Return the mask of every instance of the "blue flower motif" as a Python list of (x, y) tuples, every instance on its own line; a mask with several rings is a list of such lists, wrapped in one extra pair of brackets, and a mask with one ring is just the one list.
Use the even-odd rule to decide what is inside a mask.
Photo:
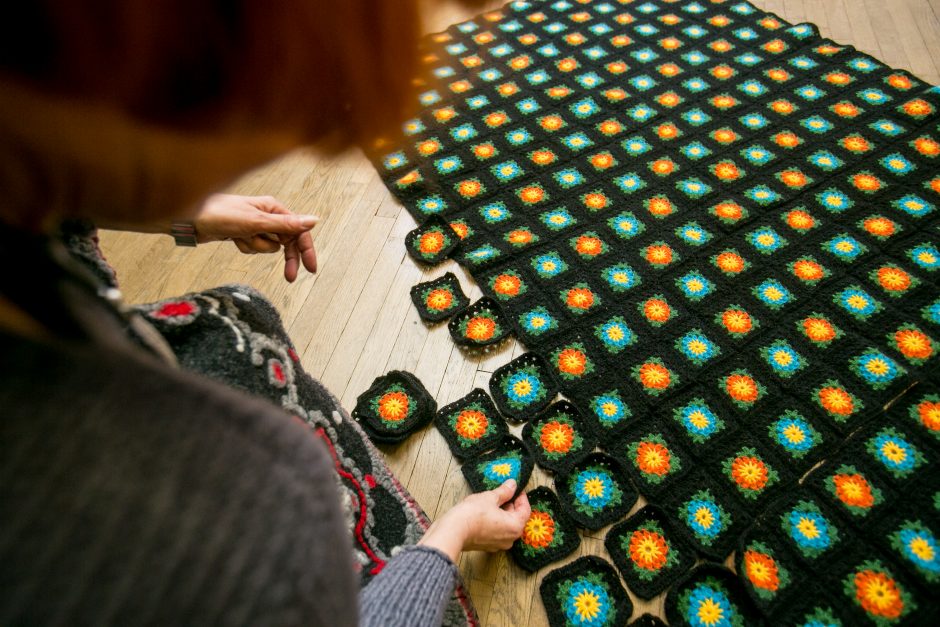
[(629, 138), (621, 142), (621, 146), (626, 152), (632, 156), (637, 156), (649, 151), (653, 148), (650, 145), (644, 138), (638, 136), (636, 137)]
[[(697, 50), (692, 50), (682, 55), (683, 60), (684, 60), (691, 65), (695, 66), (707, 63), (711, 58)], [(687, 35), (695, 37), (687, 32), (686, 33)], [(700, 28), (699, 26), (694, 28)]]
[(909, 442), (891, 433), (881, 432), (873, 439), (873, 443), (877, 459), (888, 469), (892, 471), (905, 472), (912, 470), (917, 464), (918, 460), (916, 452)]
[(600, 36), (608, 33), (612, 31), (612, 27), (607, 24), (603, 23), (599, 23), (590, 27), (589, 30), (594, 34)]
[(833, 124), (824, 118), (823, 117), (814, 115), (804, 119), (799, 123), (806, 129), (816, 134), (821, 134), (829, 131), (834, 128)]
[(449, 174), (458, 171), (463, 167), (463, 163), (459, 156), (449, 156), (434, 161), (435, 169), (441, 174)]
[(389, 170), (393, 170), (407, 164), (408, 160), (404, 153), (400, 151), (384, 156), (383, 163), (384, 167)]
[(496, 257), (500, 255), (500, 251), (489, 244), (486, 244), (466, 253), (464, 257), (469, 263), (478, 264)]
[(754, 165), (760, 166), (764, 165), (776, 157), (774, 154), (759, 144), (756, 144), (742, 149), (739, 154), (750, 163)]
[(447, 208), (447, 204), (439, 195), (425, 196), (417, 202), (417, 207), (423, 214), (427, 215), (438, 214)]
[(879, 105), (889, 102), (892, 98), (879, 89), (869, 88), (858, 92), (857, 96), (870, 104)]
[(681, 115), (682, 119), (692, 126), (700, 126), (706, 124), (712, 120), (711, 116), (710, 116), (702, 110), (698, 108), (694, 108), (685, 112)]
[(890, 137), (896, 136), (906, 132), (906, 129), (902, 126), (890, 120), (885, 119), (881, 119), (869, 124), (869, 128)]
[(504, 135), (507, 141), (514, 146), (519, 146), (530, 142), (533, 138), (529, 131), (523, 128), (509, 131)]
[(433, 73), (435, 77), (440, 78), (445, 78), (450, 77), (455, 75), (455, 71), (452, 67), (448, 66), (443, 66), (434, 69)]
[(849, 287), (836, 294), (835, 299), (838, 305), (854, 316), (864, 319), (875, 313), (881, 309), (880, 303), (863, 290), (857, 287)]
[(763, 206), (765, 206), (773, 203), (780, 199), (780, 195), (776, 192), (766, 185), (758, 185), (749, 189), (744, 192), (745, 197)]
[(659, 10), (659, 7), (657, 5), (650, 3), (645, 3), (637, 7), (638, 11), (645, 14), (650, 14), (655, 12)]
[(811, 101), (817, 100), (825, 96), (827, 92), (813, 85), (807, 85), (795, 90), (796, 94), (806, 100)]
[(540, 255), (534, 258), (531, 263), (537, 274), (543, 278), (551, 278), (556, 276), (567, 270), (568, 267), (564, 260), (555, 252), (549, 252)]
[(585, 470), (578, 473), (575, 479), (574, 496), (578, 502), (593, 509), (601, 509), (609, 503), (614, 493), (614, 483), (610, 475), (605, 472), (593, 470)]
[(551, 34), (556, 34), (565, 30), (567, 30), (567, 26), (563, 24), (558, 22), (554, 22), (545, 27), (545, 30)]
[(507, 44), (501, 44), (490, 49), (490, 54), (496, 57), (502, 57), (510, 54), (513, 52), (513, 48)]
[(758, 38), (759, 36), (756, 31), (748, 27), (747, 27), (734, 30), (733, 33), (736, 37), (745, 41), (750, 41)]
[(479, 74), (480, 79), (487, 82), (492, 82), (502, 78), (503, 74), (502, 72), (496, 69), (491, 68), (483, 71)]
[(594, 145), (594, 142), (583, 132), (576, 132), (561, 139), (563, 144), (571, 150), (577, 152)]
[(595, 61), (609, 54), (602, 47), (596, 46), (587, 49), (583, 51), (583, 54), (590, 59)]
[(684, 88), (693, 93), (698, 93), (707, 90), (710, 86), (705, 80), (697, 77), (685, 80), (682, 84)]
[(510, 160), (492, 166), (490, 169), (493, 175), (501, 182), (507, 182), (515, 179), (523, 175), (525, 171), (514, 161)]
[(448, 53), (452, 55), (457, 55), (465, 53), (467, 49), (466, 45), (462, 43), (458, 43), (454, 44), (450, 44), (445, 48)]
[(636, 236), (645, 230), (645, 226), (630, 212), (625, 212), (609, 219), (608, 224), (613, 231), (622, 239), (628, 239)]
[[(703, 583), (696, 586), (689, 597), (689, 606), (685, 618), (692, 627), (732, 627), (735, 623), (735, 611), (726, 595), (720, 590)], [(703, 620), (703, 616), (711, 616), (717, 614), (718, 618), (714, 620), (710, 618)]]
[(777, 420), (774, 426), (774, 436), (778, 444), (791, 453), (800, 453), (810, 450), (814, 445), (814, 437), (815, 432), (809, 424), (801, 417), (791, 417), (793, 416)]
[(788, 62), (793, 67), (803, 70), (813, 69), (819, 65), (815, 60), (803, 55), (791, 58)]
[(903, 369), (892, 359), (877, 350), (870, 349), (851, 361), (852, 368), (856, 374), (877, 389), (881, 389), (887, 386), (903, 373)]
[(724, 524), (722, 518), (722, 513), (719, 507), (713, 500), (697, 499), (692, 499), (686, 503), (686, 524), (698, 535), (710, 538), (716, 537), (722, 532)]
[(541, 214), (540, 218), (545, 226), (554, 231), (558, 231), (563, 229), (576, 223), (575, 219), (566, 208), (561, 207), (557, 209)]
[(841, 191), (835, 188), (829, 188), (815, 195), (817, 201), (826, 209), (834, 213), (840, 213), (854, 206), (854, 201)]
[(829, 522), (820, 514), (813, 511), (808, 511), (800, 509), (792, 509), (788, 516), (790, 537), (801, 547), (818, 551), (826, 549), (831, 545), (832, 541)]
[[(659, 55), (651, 49), (649, 47), (637, 50), (631, 53), (631, 56), (636, 60), (642, 63), (646, 63), (651, 62), (659, 58)], [(636, 29), (639, 33), (643, 27), (642, 25)], [(656, 33), (659, 30), (651, 26), (648, 28), (653, 29)]]
[(498, 201), (482, 205), (479, 209), (480, 214), (487, 223), (499, 223), (511, 217), (511, 212), (507, 209), (505, 204), (501, 201)]
[(640, 176), (633, 172), (616, 177), (613, 182), (622, 193), (629, 194), (635, 192), (647, 186), (646, 184)]
[(403, 125), (403, 131), (405, 135), (412, 136), (422, 132), (427, 129), (424, 123), (417, 119), (412, 119), (407, 121)]
[(591, 626), (605, 625), (608, 621), (611, 605), (608, 593), (604, 588), (594, 583), (579, 578), (569, 589), (564, 604), (564, 608), (567, 624), (578, 626), (584, 625)]
[(641, 280), (640, 277), (631, 266), (625, 263), (621, 263), (607, 268), (602, 271), (602, 276), (609, 286), (616, 292), (621, 292), (626, 291), (640, 284)]
[(477, 95), (466, 99), (467, 104), (471, 110), (476, 110), (484, 107), (490, 104), (490, 100), (487, 96), (483, 95)]
[(629, 82), (631, 86), (638, 91), (646, 91), (654, 87), (658, 84), (653, 78), (647, 75), (640, 75), (630, 79)]
[(538, 307), (521, 315), (519, 319), (521, 325), (529, 335), (537, 336), (547, 332), (558, 327), (558, 321), (543, 307)]
[(435, 90), (430, 90), (420, 94), (418, 98), (421, 105), (426, 106), (437, 103), (441, 100), (440, 94)]
[(498, 458), (489, 462), (485, 467), (483, 471), (484, 477), (491, 482), (500, 484), (510, 479), (518, 479), (521, 468), (521, 461), (517, 457), (511, 456), (507, 456)]
[(543, 56), (551, 58), (560, 55), (560, 50), (553, 44), (547, 44), (538, 48), (537, 52)]
[(747, 235), (747, 240), (760, 252), (766, 254), (770, 254), (787, 245), (787, 240), (782, 237), (771, 227), (766, 226), (753, 231)]
[(741, 15), (749, 15), (753, 14), (756, 10), (750, 5), (743, 2), (738, 4), (731, 7), (731, 10)]
[(567, 168), (553, 174), (553, 178), (562, 188), (569, 189), (585, 182), (585, 177), (575, 168)]
[(846, 234), (841, 234), (822, 244), (824, 250), (834, 255), (838, 258), (844, 261), (852, 261), (868, 250), (861, 242)]
[(569, 108), (574, 115), (580, 119), (584, 119), (596, 114), (600, 111), (600, 108), (593, 98), (587, 97), (571, 104)]
[(929, 305), (925, 306), (922, 310), (922, 314), (924, 318), (936, 324), (940, 324), (940, 298), (939, 298)]
[(910, 172), (917, 167), (900, 153), (893, 153), (883, 157), (880, 161), (881, 165), (890, 172), (897, 175), (904, 175)]
[(592, 89), (599, 86), (605, 82), (596, 72), (589, 72), (575, 77), (576, 82), (584, 89)]
[(678, 349), (686, 358), (699, 365), (703, 364), (720, 353), (720, 349), (712, 341), (699, 331), (694, 330), (687, 333), (676, 341), (676, 345)]
[(825, 171), (833, 171), (841, 167), (844, 163), (843, 161), (828, 151), (822, 150), (818, 150), (806, 159), (813, 165)]
[(925, 270), (932, 271), (940, 268), (940, 251), (936, 246), (929, 244), (922, 244), (910, 249), (907, 253), (908, 257), (917, 265)]
[(680, 151), (683, 155), (692, 160), (698, 160), (706, 157), (712, 153), (712, 151), (700, 142), (694, 141), (682, 147)]
[(679, 416), (682, 425), (690, 435), (702, 438), (708, 438), (719, 430), (721, 426), (721, 422), (704, 402), (694, 401), (679, 409)]
[(700, 246), (706, 243), (712, 238), (711, 234), (695, 222), (691, 222), (679, 227), (675, 231), (676, 236), (683, 240), (688, 244), (694, 246)]
[(915, 529), (907, 527), (898, 534), (903, 550), (903, 554), (918, 567), (933, 573), (940, 573), (940, 548), (934, 535), (926, 528)]
[(706, 12), (706, 9), (700, 3), (696, 2), (692, 2), (683, 7), (684, 11), (695, 14), (701, 14)]
[(644, 104), (640, 104), (627, 110), (626, 113), (637, 122), (644, 122), (649, 120), (658, 114), (656, 110), (649, 106)]
[(767, 279), (755, 288), (754, 292), (758, 299), (773, 309), (779, 309), (793, 300), (793, 296), (791, 292), (777, 280), (771, 279)]
[(700, 179), (695, 177), (693, 177), (677, 182), (676, 188), (690, 197), (695, 199), (703, 197), (712, 191), (712, 187), (707, 184)]
[(862, 57), (857, 57), (847, 62), (847, 65), (854, 70), (866, 73), (869, 73), (880, 66), (869, 59)]
[(634, 343), (637, 338), (636, 334), (629, 328), (623, 319), (618, 316), (604, 323), (595, 327), (595, 334), (608, 349), (614, 352), (618, 352), (624, 348)]
[(532, 402), (538, 398), (543, 387), (542, 383), (538, 377), (531, 373), (523, 371), (515, 373), (506, 378), (503, 387), (503, 391), (510, 400), (516, 403), (523, 404), (527, 404)]
[(592, 398), (591, 408), (597, 418), (603, 426), (610, 426), (618, 423), (631, 415), (630, 410), (617, 393), (613, 392), (609, 392)]
[(766, 117), (758, 113), (753, 113), (740, 117), (739, 122), (745, 127), (751, 130), (758, 130), (767, 126), (770, 122)]
[(780, 340), (774, 343), (762, 350), (765, 360), (774, 372), (784, 377), (788, 377), (805, 366), (806, 364), (803, 358), (785, 341)]
[(692, 271), (676, 279), (676, 285), (689, 300), (701, 300), (710, 294), (715, 288), (715, 284), (704, 277), (700, 272)]
[(537, 101), (533, 98), (526, 98), (516, 103), (516, 106), (519, 111), (524, 114), (529, 114), (540, 110), (542, 108)]
[(765, 94), (769, 89), (759, 81), (754, 79), (750, 79), (739, 84), (737, 88), (748, 96), (757, 97)]
[(908, 194), (890, 203), (896, 208), (914, 217), (922, 217), (937, 209), (933, 204), (914, 194)]

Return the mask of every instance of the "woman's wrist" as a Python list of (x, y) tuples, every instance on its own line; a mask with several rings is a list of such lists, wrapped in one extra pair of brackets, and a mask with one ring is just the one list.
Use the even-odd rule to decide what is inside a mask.
[(436, 549), (449, 557), (456, 564), (466, 542), (468, 531), (466, 522), (457, 518), (455, 510), (451, 510), (439, 520), (432, 523), (418, 544)]

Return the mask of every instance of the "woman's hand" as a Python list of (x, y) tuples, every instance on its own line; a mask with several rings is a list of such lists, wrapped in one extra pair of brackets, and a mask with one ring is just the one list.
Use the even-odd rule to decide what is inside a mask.
[(197, 242), (207, 242), (231, 239), (241, 252), (248, 254), (278, 252), (283, 246), (285, 259), (284, 276), (291, 283), (296, 279), (301, 262), (309, 272), (316, 272), (317, 264), (316, 255), (310, 231), (319, 219), (314, 216), (293, 214), (272, 196), (253, 197), (225, 194), (216, 194), (209, 197), (194, 220)]
[(514, 501), (509, 502), (516, 490), (516, 481), (509, 480), (496, 489), (468, 496), (432, 524), (419, 543), (443, 551), (455, 564), (462, 550), (474, 550), (493, 551), (509, 549), (514, 541), (520, 537), (531, 512), (527, 496), (523, 491)]

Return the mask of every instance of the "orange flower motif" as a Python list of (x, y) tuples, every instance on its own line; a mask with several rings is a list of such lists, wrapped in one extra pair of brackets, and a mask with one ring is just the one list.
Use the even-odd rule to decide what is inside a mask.
[(877, 270), (877, 276), (879, 284), (886, 290), (892, 292), (903, 292), (910, 288), (912, 282), (909, 274), (901, 268), (894, 266), (883, 266)]
[(776, 100), (771, 102), (770, 106), (772, 110), (779, 114), (783, 115), (787, 115), (793, 113), (795, 109), (795, 105), (791, 102), (785, 99)]
[(538, 37), (533, 34), (523, 34), (517, 38), (520, 43), (524, 45), (532, 45), (538, 41)]
[(918, 417), (923, 425), (928, 429), (932, 431), (940, 431), (940, 402), (931, 401), (925, 400), (917, 406)]
[(840, 102), (832, 106), (833, 113), (834, 112), (841, 117), (848, 118), (853, 118), (858, 116), (861, 112), (857, 106), (850, 102)]
[(675, 164), (671, 159), (665, 158), (654, 160), (650, 166), (651, 170), (658, 175), (667, 175), (672, 173), (675, 169)]
[(510, 274), (499, 274), (494, 281), (493, 288), (496, 293), (511, 296), (515, 296), (519, 294), (520, 289), (522, 282), (518, 276)]
[(465, 239), (469, 233), (469, 228), (467, 224), (463, 222), (453, 222), (449, 225), (461, 240)]
[(743, 215), (743, 209), (739, 204), (732, 202), (721, 202), (714, 206), (712, 209), (713, 214), (720, 219), (737, 221), (741, 219)]
[(603, 193), (597, 192), (592, 192), (584, 195), (583, 200), (585, 206), (594, 211), (597, 211), (605, 208), (608, 203), (608, 198)]
[(861, 191), (866, 192), (874, 192), (879, 190), (882, 185), (882, 181), (873, 175), (866, 173), (859, 173), (852, 176), (852, 182), (855, 187)]
[(880, 237), (888, 237), (893, 235), (896, 231), (897, 226), (895, 222), (883, 216), (873, 216), (863, 221), (863, 228), (870, 234)]
[(657, 97), (657, 101), (660, 105), (665, 106), (671, 108), (676, 106), (680, 104), (681, 100), (680, 96), (674, 92), (666, 92)]
[(445, 108), (440, 108), (433, 111), (433, 115), (436, 120), (443, 123), (448, 121), (456, 116), (456, 111), (451, 107), (443, 107)]
[(793, 274), (798, 278), (804, 281), (816, 281), (821, 279), (825, 276), (823, 266), (811, 259), (804, 258), (796, 261), (791, 266)]
[(476, 440), (484, 435), (489, 425), (488, 419), (484, 413), (477, 410), (469, 409), (464, 409), (458, 416), (456, 421), (455, 430), (461, 437), (470, 440)]
[(855, 134), (857, 135), (851, 135), (844, 138), (841, 143), (845, 149), (855, 153), (867, 152), (872, 149), (870, 143), (863, 136)]
[(830, 321), (825, 318), (812, 316), (804, 319), (802, 322), (803, 331), (807, 338), (816, 343), (826, 343), (836, 339), (836, 330)]
[(406, 186), (411, 184), (419, 180), (420, 176), (419, 171), (416, 169), (409, 172), (397, 180), (396, 184), (400, 186)]
[(792, 210), (786, 214), (786, 221), (789, 226), (797, 230), (808, 230), (816, 226), (815, 219), (807, 212), (803, 210)]
[(657, 67), (660, 74), (668, 78), (676, 76), (681, 73), (681, 69), (677, 65), (673, 63), (665, 63)]
[(496, 149), (492, 143), (484, 143), (473, 146), (473, 151), (475, 156), (482, 159), (487, 159), (495, 155)]
[(730, 51), (734, 47), (731, 43), (723, 39), (711, 43), (709, 46), (712, 49), (717, 52), (722, 53)]
[(547, 131), (556, 131), (564, 126), (564, 120), (558, 115), (549, 115), (541, 118), (539, 121), (540, 126)]
[(672, 315), (671, 308), (665, 300), (655, 298), (651, 298), (646, 301), (643, 309), (645, 317), (651, 322), (664, 323), (668, 321)]
[(784, 82), (790, 79), (790, 74), (785, 70), (781, 68), (772, 68), (765, 73), (771, 79), (777, 82)]
[(493, 34), (489, 31), (485, 31), (474, 36), (474, 40), (477, 44), (484, 45), (492, 42), (495, 38)]
[(669, 245), (665, 244), (659, 245), (651, 245), (646, 248), (646, 258), (649, 263), (658, 266), (663, 266), (667, 265), (673, 261), (673, 251)]
[(788, 131), (784, 131), (774, 135), (772, 139), (778, 145), (785, 148), (793, 148), (799, 145), (801, 142), (800, 138), (793, 133)]
[(855, 574), (854, 581), (857, 599), (865, 611), (872, 615), (892, 619), (898, 619), (904, 610), (904, 603), (900, 592), (894, 580), (882, 573), (870, 570), (865, 570)]
[(457, 186), (457, 190), (460, 195), (466, 198), (476, 197), (483, 190), (482, 185), (477, 179), (469, 179), (460, 182)]
[(526, 204), (534, 204), (542, 201), (545, 195), (544, 190), (538, 186), (528, 186), (521, 189), (518, 194), (521, 201)]
[(874, 504), (874, 497), (872, 493), (871, 488), (865, 477), (859, 474), (840, 474), (833, 475), (832, 479), (835, 487), (837, 498), (846, 505), (851, 507), (866, 508), (871, 508)]
[(738, 139), (738, 135), (732, 130), (728, 128), (723, 128), (716, 130), (713, 134), (713, 138), (718, 142), (722, 144), (730, 144)]
[(737, 180), (740, 176), (740, 169), (732, 162), (727, 161), (718, 163), (713, 167), (713, 171), (716, 177), (724, 181), (730, 181)]
[(461, 81), (456, 81), (450, 84), (449, 87), (453, 92), (458, 93), (463, 93), (469, 90), (472, 86), (470, 82), (466, 80), (459, 80)]
[(627, 98), (628, 96), (625, 90), (618, 88), (612, 88), (604, 91), (603, 94), (606, 98), (612, 102), (618, 102)]
[(667, 216), (675, 212), (675, 207), (667, 197), (663, 196), (656, 196), (649, 199), (647, 203), (647, 208), (652, 215), (659, 216)]
[(518, 229), (510, 232), (507, 237), (508, 242), (515, 245), (522, 245), (530, 243), (533, 239), (533, 235), (532, 232), (526, 229)]
[(557, 421), (552, 421), (545, 424), (542, 428), (540, 434), (540, 443), (543, 449), (550, 453), (566, 453), (571, 449), (574, 439), (574, 430), (569, 424)]
[(662, 139), (666, 140), (673, 139), (678, 136), (679, 132), (677, 127), (671, 123), (660, 124), (656, 129), (656, 134)]
[(769, 555), (752, 550), (746, 550), (744, 557), (745, 572), (749, 580), (755, 587), (775, 592), (779, 589), (779, 572), (775, 560)]
[(556, 157), (554, 153), (548, 150), (535, 150), (530, 156), (531, 160), (538, 165), (549, 165), (555, 161)]
[(886, 80), (891, 87), (902, 90), (907, 90), (912, 89), (913, 85), (909, 78), (900, 74), (891, 74)]
[(515, 94), (519, 91), (519, 87), (515, 83), (509, 82), (510, 83), (505, 83), (498, 86), (497, 90), (499, 94), (505, 97), (511, 96)]
[(923, 360), (930, 358), (934, 351), (931, 339), (925, 334), (917, 329), (909, 328), (899, 330), (894, 334), (894, 338), (899, 351), (908, 359)]
[(732, 107), (738, 104), (738, 101), (732, 96), (725, 94), (724, 94), (713, 97), (711, 100), (711, 104), (715, 107), (719, 109), (727, 109)]
[(741, 456), (735, 458), (732, 463), (731, 470), (732, 477), (738, 486), (746, 490), (758, 491), (763, 489), (766, 485), (768, 480), (768, 473), (767, 468), (763, 461), (756, 457), (748, 456)]
[(849, 84), (852, 80), (851, 76), (843, 72), (831, 72), (826, 74), (824, 78), (828, 82), (835, 85), (842, 86)]
[(940, 176), (939, 176), (932, 179), (929, 183), (929, 187), (936, 193), (940, 194)]
[(583, 44), (586, 40), (585, 36), (579, 33), (572, 33), (565, 36), (564, 39), (568, 44), (573, 45), (579, 45)]
[(419, 153), (423, 156), (429, 156), (434, 154), (441, 149), (441, 145), (439, 141), (434, 139), (428, 139), (419, 143), (417, 147)]
[(425, 303), (428, 310), (443, 311), (449, 308), (453, 301), (453, 295), (450, 290), (444, 289), (436, 289), (427, 294)]
[(667, 563), (669, 548), (664, 537), (656, 532), (645, 529), (638, 529), (632, 533), (629, 545), (629, 553), (631, 559), (637, 567), (645, 570), (656, 571), (663, 567)]
[(749, 314), (745, 311), (741, 309), (727, 309), (722, 314), (722, 324), (729, 332), (737, 334), (744, 334), (750, 332), (753, 327), (753, 323)]
[(426, 254), (433, 254), (438, 252), (443, 248), (444, 242), (444, 235), (439, 231), (432, 231), (423, 233), (419, 241), (419, 251)]
[(745, 268), (745, 260), (738, 254), (732, 251), (724, 251), (715, 258), (715, 265), (721, 270), (726, 273), (736, 274), (742, 272)]
[(778, 29), (782, 27), (781, 21), (769, 16), (760, 20), (759, 24), (766, 29), (770, 30), (774, 30)]
[(666, 50), (670, 50), (669, 51), (677, 49), (683, 45), (681, 41), (674, 37), (667, 37), (659, 41), (659, 45)]
[(709, 23), (714, 26), (719, 27), (724, 27), (730, 24), (731, 19), (724, 15), (717, 15), (709, 19)]
[(578, 253), (582, 255), (595, 256), (603, 252), (603, 242), (598, 237), (583, 235), (576, 240), (575, 248)]
[(855, 410), (854, 400), (850, 394), (842, 388), (834, 386), (825, 386), (818, 391), (817, 396), (818, 400), (824, 409), (833, 414), (841, 416), (850, 416)]
[(632, 40), (628, 36), (624, 35), (618, 35), (611, 38), (611, 42), (613, 46), (618, 47), (623, 47), (628, 45), (632, 43)]
[(637, 448), (635, 461), (642, 473), (661, 476), (668, 474), (671, 468), (671, 455), (669, 449), (661, 444), (654, 442), (644, 441)]
[(604, 134), (609, 136), (611, 135), (615, 135), (623, 130), (622, 125), (617, 121), (612, 119), (601, 122), (598, 126), (599, 131)]
[(913, 117), (920, 117), (930, 115), (935, 111), (932, 105), (923, 99), (915, 99), (907, 102), (902, 105), (904, 112)]
[(606, 68), (610, 73), (615, 74), (620, 74), (627, 71), (628, 67), (626, 63), (622, 61), (616, 61), (607, 64)]
[(521, 70), (527, 68), (531, 63), (531, 58), (527, 55), (521, 55), (510, 60), (509, 64), (512, 69), (517, 70)]
[(665, 24), (669, 25), (673, 25), (677, 24), (681, 22), (681, 18), (673, 14), (668, 14), (660, 17), (659, 19)]
[(602, 170), (612, 167), (614, 164), (614, 158), (610, 152), (602, 152), (594, 155), (590, 157), (590, 164), (597, 169)]
[(550, 88), (546, 90), (549, 97), (554, 98), (563, 98), (567, 96), (571, 93), (571, 89), (567, 87), (563, 86), (556, 86)]
[(799, 170), (794, 169), (792, 170), (786, 170), (779, 173), (778, 177), (785, 186), (792, 188), (800, 188), (805, 186), (808, 182), (806, 175)]
[(559, 355), (557, 361), (557, 366), (560, 372), (577, 376), (582, 376), (585, 372), (587, 364), (587, 357), (582, 351), (572, 348), (565, 348)]
[(756, 381), (750, 376), (743, 374), (732, 374), (726, 378), (725, 385), (725, 389), (729, 396), (735, 400), (746, 403), (753, 403), (758, 399), (759, 391)]
[(925, 156), (934, 157), (940, 155), (940, 143), (929, 137), (920, 137), (915, 139), (913, 143), (916, 150), (921, 154)]
[(533, 510), (523, 530), (522, 539), (524, 543), (535, 548), (544, 548), (550, 545), (554, 538), (555, 526), (554, 521), (549, 514), (541, 511)]
[(485, 341), (491, 339), (495, 332), (496, 326), (495, 321), (488, 317), (477, 316), (472, 318), (467, 322), (465, 335), (469, 339), (476, 341)]
[(398, 422), (407, 418), (409, 407), (409, 399), (407, 395), (401, 392), (388, 392), (382, 396), (378, 403), (378, 412), (380, 417), (384, 420), (390, 422)]
[(566, 302), (568, 306), (576, 309), (587, 310), (594, 304), (594, 296), (592, 291), (587, 288), (572, 288), (567, 293)]
[(671, 383), (671, 372), (664, 366), (655, 362), (646, 362), (640, 367), (639, 374), (640, 382), (645, 388), (662, 390), (668, 388)]
[(471, 69), (478, 67), (483, 64), (482, 60), (479, 56), (475, 55), (465, 57), (461, 58), (461, 62), (466, 68)]

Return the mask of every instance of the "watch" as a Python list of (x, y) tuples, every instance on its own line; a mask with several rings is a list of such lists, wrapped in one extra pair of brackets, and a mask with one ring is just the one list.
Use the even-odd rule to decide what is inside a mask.
[(177, 246), (195, 247), (197, 245), (195, 225), (191, 222), (187, 221), (171, 221), (170, 234), (174, 239)]

